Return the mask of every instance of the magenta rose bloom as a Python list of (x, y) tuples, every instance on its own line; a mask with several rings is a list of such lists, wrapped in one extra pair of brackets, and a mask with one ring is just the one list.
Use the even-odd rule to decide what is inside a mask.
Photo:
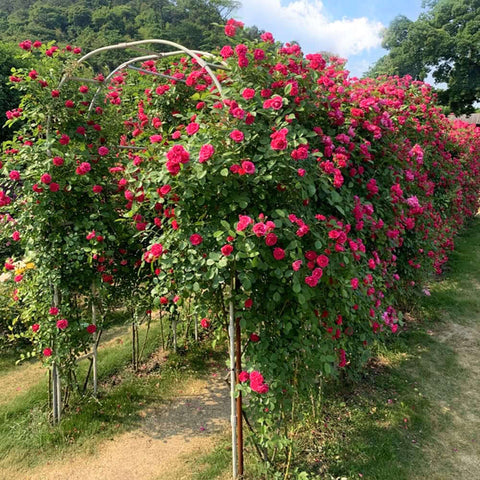
[(221, 251), (224, 256), (230, 256), (234, 249), (232, 245), (226, 244), (221, 249)]
[(91, 324), (86, 327), (86, 331), (90, 334), (91, 334), (95, 333), (97, 329), (96, 325)]
[(238, 130), (233, 130), (229, 135), (232, 140), (237, 143), (239, 143), (244, 140), (244, 134), (242, 131)]
[(40, 179), (41, 183), (47, 184), (51, 183), (52, 179), (50, 174), (46, 173), (43, 173)]
[(58, 329), (62, 330), (65, 330), (68, 326), (68, 321), (65, 319), (59, 319), (56, 324)]
[(277, 235), (273, 233), (268, 233), (266, 237), (265, 238), (265, 242), (267, 246), (273, 246), (277, 243), (278, 239)]
[(203, 163), (210, 159), (213, 155), (215, 151), (214, 147), (210, 144), (205, 144), (200, 148), (199, 157), (199, 163)]
[(200, 245), (203, 241), (203, 237), (199, 234), (195, 233), (190, 236), (190, 243), (195, 246), (196, 246)]

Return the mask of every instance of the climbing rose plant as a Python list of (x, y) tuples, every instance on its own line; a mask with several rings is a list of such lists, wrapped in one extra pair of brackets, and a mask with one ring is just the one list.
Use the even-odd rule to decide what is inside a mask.
[[(268, 32), (253, 41), (241, 40), (242, 24), (231, 20), (225, 30), (227, 44), (216, 53), (223, 97), (206, 70), (193, 59), (146, 61), (141, 69), (169, 77), (120, 71), (108, 82), (85, 69), (82, 73), (95, 79), (101, 91), (89, 109), (96, 87), (68, 82), (59, 90), (60, 72), (76, 70), (75, 53), (47, 47), (28, 52), (36, 62), (35, 72), (17, 71), (11, 81), (26, 93), (19, 109), (10, 114), (8, 122), (24, 121), (14, 141), (4, 144), (3, 163), (4, 185), (0, 198), (4, 215), (5, 235), (23, 246), (26, 257), (35, 261), (30, 288), (22, 289), (22, 279), (16, 292), (37, 327), (32, 334), (39, 353), (48, 358), (58, 356), (52, 336), (74, 350), (76, 338), (67, 334), (72, 323), (63, 311), (68, 324), (64, 329), (48, 316), (51, 294), (34, 298), (31, 287), (44, 288), (54, 283), (69, 292), (81, 292), (93, 282), (105, 289), (128, 284), (149, 285), (156, 305), (177, 305), (193, 297), (204, 328), (225, 328), (229, 300), (233, 300), (244, 336), (244, 368), (239, 389), (251, 395), (248, 407), (256, 413), (260, 441), (279, 439), (276, 424), (299, 392), (312, 390), (321, 378), (357, 369), (370, 357), (370, 346), (402, 328), (401, 303), (420, 292), (428, 275), (441, 272), (459, 230), (478, 209), (480, 131), (461, 122), (451, 122), (439, 110), (430, 86), (408, 78), (357, 79), (349, 77), (342, 60), (314, 54), (304, 55), (298, 45), (279, 45)], [(48, 339), (38, 335), (48, 325)]]

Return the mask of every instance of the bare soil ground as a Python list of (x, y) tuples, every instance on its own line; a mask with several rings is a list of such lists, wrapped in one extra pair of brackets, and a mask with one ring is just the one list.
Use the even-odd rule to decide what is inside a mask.
[(229, 413), (229, 388), (219, 374), (213, 374), (207, 380), (191, 380), (185, 389), (179, 392), (175, 399), (168, 404), (142, 412), (143, 421), (137, 430), (125, 433), (99, 444), (94, 454), (90, 455), (86, 454), (63, 458), (57, 462), (47, 464), (30, 471), (11, 470), (8, 474), (8, 479), (44, 480), (186, 480), (191, 478), (192, 473), (189, 469), (187, 460), (208, 452), (214, 447), (217, 436), (225, 431), (228, 425)]
[(470, 322), (466, 325), (458, 324), (449, 321), (430, 334), (453, 349), (460, 373), (458, 379), (444, 379), (432, 369), (432, 376), (425, 378), (419, 387), (423, 389), (434, 405), (438, 406), (438, 411), (432, 419), (434, 427), (432, 437), (423, 448), (425, 464), (425, 471), (411, 480), (420, 480), (426, 478), (424, 473), (428, 471), (428, 478), (432, 480), (467, 480), (480, 479), (480, 326), (480, 322)]
[(18, 396), (23, 394), (27, 391), (34, 385), (43, 380), (47, 374), (46, 370), (41, 367), (40, 363), (27, 363), (16, 367), (7, 373), (0, 375), (0, 405), (5, 405), (14, 400)]

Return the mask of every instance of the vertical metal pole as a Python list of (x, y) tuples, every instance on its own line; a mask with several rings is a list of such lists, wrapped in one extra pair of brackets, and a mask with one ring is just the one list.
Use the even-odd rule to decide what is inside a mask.
[(136, 344), (137, 346), (136, 337), (136, 319), (134, 314), (134, 320), (132, 324), (132, 366), (135, 372), (136, 370), (137, 372), (137, 359)]
[[(238, 472), (239, 478), (243, 478), (244, 471), (243, 444), (243, 426), (242, 403), (242, 394), (240, 391), (236, 399), (237, 434), (237, 445), (238, 467)], [(236, 384), (239, 384), (239, 377), (241, 370), (241, 331), (239, 318), (236, 318), (236, 333), (235, 338), (236, 360)]]
[(161, 307), (160, 305), (159, 314), (159, 318), (161, 335), (162, 349), (165, 350), (165, 342), (163, 326), (163, 317)]
[[(59, 370), (57, 364), (53, 361), (52, 368), (52, 373), (51, 377), (52, 383), (52, 394), (53, 420), (54, 424), (59, 424), (61, 417), (61, 390)], [(58, 308), (60, 302), (59, 298), (58, 287), (54, 285), (53, 305)], [(56, 349), (55, 348), (54, 341), (52, 338), (52, 350)]]
[(173, 337), (173, 344), (174, 352), (177, 353), (177, 327), (176, 314), (174, 314), (173, 317), (172, 321)]
[(56, 381), (57, 395), (56, 393), (57, 401), (57, 422), (60, 423), (61, 417), (62, 404), (61, 385), (60, 372), (58, 367), (55, 368), (56, 372)]
[[(93, 388), (94, 396), (97, 396), (98, 387), (97, 364), (97, 338), (98, 334), (96, 330), (93, 335), (93, 355), (92, 359), (93, 379)], [(96, 326), (97, 322), (97, 310), (95, 302), (95, 289), (93, 284), (92, 286), (92, 324)]]
[(236, 412), (235, 385), (236, 385), (235, 358), (235, 319), (234, 312), (233, 295), (235, 284), (234, 276), (232, 276), (231, 287), (231, 297), (229, 305), (229, 332), (230, 342), (229, 346), (230, 360), (230, 377), (231, 399), (231, 419), (232, 441), (232, 460), (233, 480), (237, 480), (238, 476), (237, 451), (236, 430), (236, 425), (237, 421)]
[(57, 367), (55, 363), (53, 363), (52, 366), (51, 374), (52, 388), (52, 405), (53, 419), (53, 423), (56, 424), (59, 422), (58, 405), (58, 400), (57, 381), (58, 377), (57, 376)]

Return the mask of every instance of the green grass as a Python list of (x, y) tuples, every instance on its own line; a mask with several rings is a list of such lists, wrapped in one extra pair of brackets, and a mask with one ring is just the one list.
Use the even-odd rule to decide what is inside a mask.
[[(480, 402), (476, 402), (475, 383), (470, 397), (466, 396), (465, 382), (475, 373), (459, 356), (463, 350), (461, 329), (480, 332), (480, 219), (475, 219), (466, 231), (457, 240), (456, 251), (452, 253), (445, 275), (438, 279), (433, 279), (429, 287), (432, 296), (422, 298), (413, 318), (397, 338), (379, 350), (377, 359), (366, 368), (361, 380), (347, 385), (334, 381), (327, 382), (324, 386), (322, 413), (315, 419), (310, 419), (299, 426), (300, 431), (295, 441), (295, 460), (292, 470), (309, 472), (309, 479), (321, 480), (332, 479), (401, 480), (478, 478), (465, 473), (471, 465), (462, 470), (458, 465), (455, 446), (475, 458), (474, 446), (467, 444), (480, 435), (470, 423), (456, 421), (468, 412), (480, 420)], [(209, 466), (192, 478), (198, 480), (229, 478), (229, 452), (222, 443), (215, 451), (199, 460), (199, 464)], [(252, 449), (247, 449), (247, 464), (245, 480), (273, 479), (272, 474), (264, 475)], [(458, 445), (444, 442), (455, 433), (458, 438)], [(454, 341), (445, 340), (445, 336), (453, 332), (460, 337)], [(480, 347), (480, 334), (478, 340), (467, 339)], [(480, 362), (478, 362), (476, 375), (480, 376)]]
[(210, 453), (201, 457), (200, 459), (196, 458), (191, 459), (189, 463), (191, 466), (193, 472), (191, 480), (224, 480), (225, 478), (229, 478), (228, 475), (231, 469), (231, 445), (229, 437), (224, 437), (219, 439), (214, 450)]
[[(83, 398), (74, 397), (59, 426), (52, 428), (49, 418), (46, 378), (4, 406), (0, 406), (0, 467), (14, 465), (27, 469), (68, 454), (73, 451), (93, 452), (98, 442), (105, 438), (109, 438), (121, 432), (136, 428), (141, 420), (140, 414), (146, 407), (159, 404), (170, 398), (191, 376), (205, 373), (212, 362), (218, 360), (218, 354), (201, 348), (193, 348), (183, 355), (170, 354), (168, 360), (152, 373), (135, 373), (128, 367), (131, 357), (131, 332), (127, 332), (109, 342), (108, 347), (100, 350), (98, 365), (100, 387), (98, 399), (87, 396)], [(145, 358), (158, 348), (159, 340), (159, 326), (153, 324), (145, 348)], [(79, 369), (79, 378), (83, 377), (88, 363), (84, 361)], [(146, 329), (142, 329), (142, 340)]]
[[(467, 399), (459, 398), (462, 386), (472, 372), (459, 361), (460, 343), (445, 342), (442, 336), (452, 330), (452, 322), (464, 327), (478, 328), (480, 320), (480, 221), (476, 218), (470, 227), (457, 241), (456, 251), (452, 253), (447, 274), (430, 284), (431, 296), (422, 299), (414, 320), (407, 324), (406, 331), (393, 343), (379, 352), (378, 360), (367, 368), (362, 381), (348, 386), (331, 383), (326, 387), (323, 415), (312, 430), (301, 439), (306, 448), (297, 452), (302, 459), (298, 465), (318, 478), (333, 477), (359, 478), (385, 480), (407, 480), (431, 477), (436, 452), (439, 448), (436, 437), (448, 434), (455, 413), (450, 407), (455, 405), (460, 416), (473, 405), (457, 406)], [(439, 479), (460, 478), (456, 472), (454, 453), (439, 450), (453, 457), (435, 469)], [(475, 432), (458, 432), (469, 439)]]

